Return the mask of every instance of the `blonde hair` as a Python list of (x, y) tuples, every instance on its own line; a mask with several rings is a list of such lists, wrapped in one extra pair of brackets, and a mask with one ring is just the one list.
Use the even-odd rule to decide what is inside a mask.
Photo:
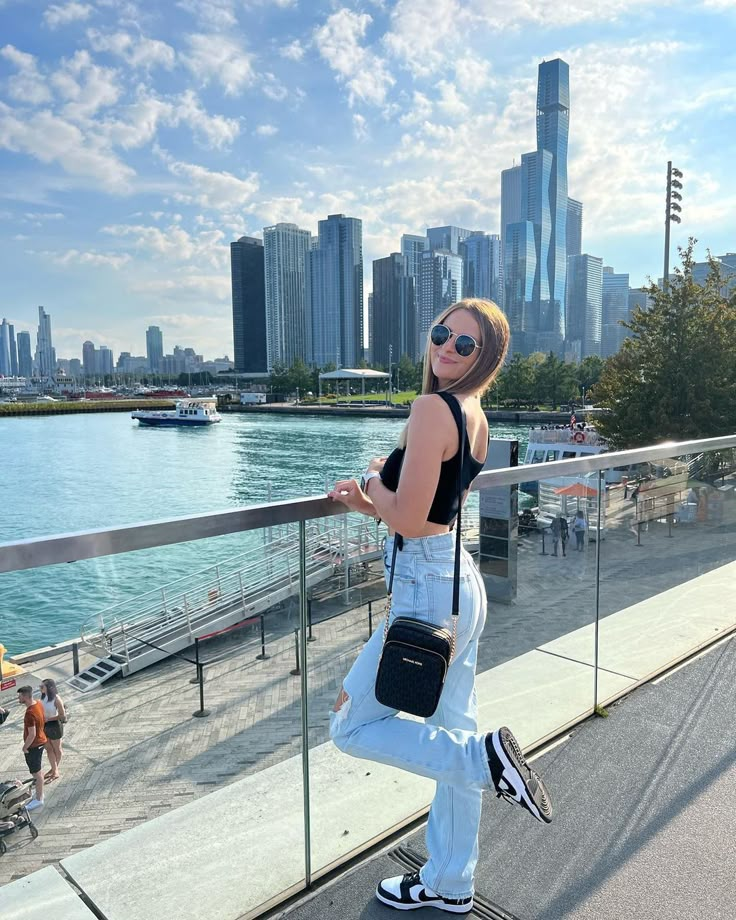
[[(510, 340), (510, 330), (506, 317), (494, 302), (478, 298), (467, 298), (450, 305), (435, 319), (432, 325), (444, 324), (450, 315), (457, 310), (464, 310), (473, 315), (480, 328), (481, 345), (478, 357), (471, 365), (466, 373), (445, 388), (445, 392), (454, 393), (476, 393), (480, 396), (490, 387), (502, 366), (508, 351)], [(431, 339), (428, 334), (425, 350), (422, 389), (422, 396), (440, 391), (439, 381), (432, 369), (431, 356)], [(399, 447), (406, 447), (408, 422), (403, 430), (399, 439)]]

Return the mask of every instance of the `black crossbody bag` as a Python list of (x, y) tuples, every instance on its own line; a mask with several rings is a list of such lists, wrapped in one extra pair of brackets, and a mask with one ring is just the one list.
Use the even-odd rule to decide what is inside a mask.
[(426, 718), (434, 714), (438, 706), (447, 673), (455, 652), (459, 603), (461, 540), (462, 475), (464, 459), (466, 426), (464, 409), (460, 406), (461, 411), (458, 483), (458, 514), (455, 522), (456, 538), (452, 608), (452, 631), (408, 617), (398, 617), (389, 625), (394, 573), (400, 536), (395, 534), (390, 573), (383, 646), (376, 677), (375, 696), (379, 703), (406, 713)]

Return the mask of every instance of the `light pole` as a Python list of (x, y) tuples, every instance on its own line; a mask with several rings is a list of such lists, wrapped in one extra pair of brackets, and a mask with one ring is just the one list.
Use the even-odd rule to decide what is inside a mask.
[(682, 199), (680, 191), (683, 187), (681, 180), (684, 174), (678, 169), (672, 166), (672, 162), (668, 160), (665, 233), (664, 268), (663, 283), (663, 289), (667, 289), (669, 278), (670, 222), (682, 223), (679, 214), (682, 209), (679, 203)]
[(389, 358), (388, 375), (389, 373), (388, 382), (388, 404), (392, 404), (392, 354), (393, 348), (391, 343), (389, 346)]

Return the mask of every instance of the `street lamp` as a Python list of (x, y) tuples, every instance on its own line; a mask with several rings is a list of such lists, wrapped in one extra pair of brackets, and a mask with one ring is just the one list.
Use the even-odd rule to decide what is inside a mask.
[(664, 269), (663, 284), (663, 290), (667, 287), (669, 279), (670, 222), (681, 223), (681, 207), (682, 195), (680, 191), (683, 187), (682, 182), (683, 174), (679, 169), (672, 167), (672, 162), (668, 160), (665, 232)]

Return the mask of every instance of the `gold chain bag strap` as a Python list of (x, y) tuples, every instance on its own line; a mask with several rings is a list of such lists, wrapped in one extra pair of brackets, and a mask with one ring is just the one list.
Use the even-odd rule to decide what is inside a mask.
[(388, 590), (388, 599), (382, 649), (376, 678), (375, 693), (377, 701), (393, 709), (425, 718), (433, 715), (437, 708), (449, 666), (455, 653), (459, 604), (461, 541), (462, 476), (465, 454), (466, 422), (464, 410), (453, 395), (439, 393), (449, 405), (448, 395), (459, 409), (461, 418), (457, 421), (460, 437), (459, 462), (457, 483), (458, 511), (455, 523), (456, 535), (452, 608), (452, 631), (409, 617), (396, 617), (389, 626), (394, 575), (400, 536), (395, 533)]

